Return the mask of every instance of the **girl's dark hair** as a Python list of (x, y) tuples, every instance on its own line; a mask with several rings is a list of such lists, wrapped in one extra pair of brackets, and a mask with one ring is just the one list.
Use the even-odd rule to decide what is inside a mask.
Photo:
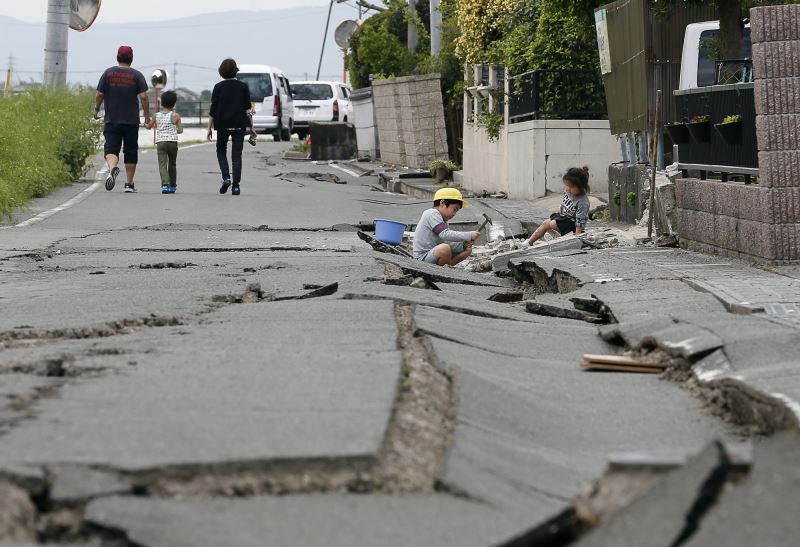
[(590, 191), (589, 182), (589, 166), (585, 166), (581, 168), (574, 167), (567, 170), (563, 177), (563, 180), (568, 183), (583, 190), (587, 195)]
[(225, 58), (220, 65), (218, 71), (221, 77), (225, 79), (229, 79), (235, 77), (239, 70), (235, 60), (231, 58)]

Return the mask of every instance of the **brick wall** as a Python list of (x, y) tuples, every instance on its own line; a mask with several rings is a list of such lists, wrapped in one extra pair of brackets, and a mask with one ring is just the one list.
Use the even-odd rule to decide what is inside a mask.
[(385, 163), (427, 169), (433, 159), (449, 157), (439, 73), (424, 75), (377, 80), (373, 82), (373, 94), (381, 158)]
[(679, 179), (676, 186), (678, 231), (691, 248), (715, 253), (772, 262), (795, 262), (800, 260), (800, 4), (755, 8), (751, 10), (751, 21), (753, 48), (754, 89), (759, 157), (759, 185), (692, 179)]

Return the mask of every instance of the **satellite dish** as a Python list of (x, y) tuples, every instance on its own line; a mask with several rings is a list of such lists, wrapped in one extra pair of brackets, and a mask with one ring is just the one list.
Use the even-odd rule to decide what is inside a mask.
[(70, 0), (71, 7), (70, 16), (70, 28), (79, 32), (87, 30), (92, 24), (97, 16), (101, 5), (101, 0)]
[(168, 74), (165, 69), (157, 69), (152, 73), (151, 80), (152, 85), (156, 89), (162, 89), (167, 86)]
[(335, 41), (340, 48), (344, 49), (348, 49), (350, 39), (360, 26), (360, 23), (354, 20), (344, 20), (335, 28)]

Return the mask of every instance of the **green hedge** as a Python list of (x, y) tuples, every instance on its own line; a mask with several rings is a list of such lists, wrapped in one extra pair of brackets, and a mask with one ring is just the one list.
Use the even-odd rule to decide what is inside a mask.
[(13, 210), (26, 204), (31, 198), (44, 196), (56, 188), (76, 181), (82, 176), (86, 159), (96, 151), (103, 125), (92, 121), (93, 95), (86, 90), (34, 90), (28, 93), (0, 98), (0, 218), (10, 219)]

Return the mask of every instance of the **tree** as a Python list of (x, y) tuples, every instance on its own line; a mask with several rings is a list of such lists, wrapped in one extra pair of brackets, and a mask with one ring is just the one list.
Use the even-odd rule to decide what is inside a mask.
[[(429, 9), (425, 2), (419, 2), (416, 15), (412, 20), (405, 0), (384, 0), (388, 10), (369, 17), (351, 39), (349, 61), (351, 82), (355, 88), (369, 86), (369, 76), (383, 77), (407, 75), (413, 72), (418, 61), (429, 52)], [(417, 26), (420, 41), (416, 52), (412, 53), (407, 49), (408, 27), (410, 21)]]

